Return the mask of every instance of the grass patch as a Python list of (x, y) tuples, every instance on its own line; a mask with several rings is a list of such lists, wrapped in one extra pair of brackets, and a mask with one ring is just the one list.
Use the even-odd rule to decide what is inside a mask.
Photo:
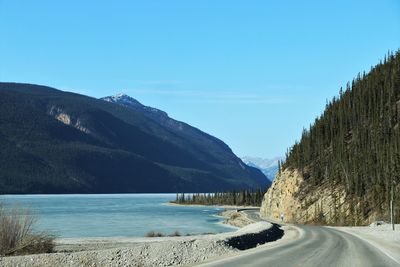
[(31, 210), (17, 206), (7, 209), (0, 203), (0, 256), (20, 255), (42, 253), (48, 253), (53, 252), (55, 244), (54, 245), (55, 236), (44, 232), (37, 233), (33, 232), (33, 227), (37, 219), (32, 214)]

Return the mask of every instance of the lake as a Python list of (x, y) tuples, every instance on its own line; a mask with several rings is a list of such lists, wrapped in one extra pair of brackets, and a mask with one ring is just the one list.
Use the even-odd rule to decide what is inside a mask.
[(44, 230), (49, 231), (62, 238), (71, 237), (142, 237), (148, 232), (153, 230), (168, 234), (177, 230), (183, 234), (215, 233), (233, 231), (232, 227), (222, 224), (223, 218), (216, 216), (223, 208), (208, 206), (182, 206), (166, 205), (167, 201), (175, 200), (176, 194), (93, 194), (89, 195), (1, 195), (0, 199), (7, 207), (17, 204), (25, 207), (29, 206), (38, 219), (35, 230)]

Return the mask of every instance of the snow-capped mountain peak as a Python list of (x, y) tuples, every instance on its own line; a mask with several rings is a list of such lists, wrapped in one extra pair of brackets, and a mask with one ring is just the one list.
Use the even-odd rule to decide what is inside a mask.
[(102, 98), (104, 101), (116, 103), (127, 105), (142, 106), (143, 106), (140, 102), (133, 98), (123, 93), (119, 93), (113, 96), (109, 96)]
[(275, 177), (275, 176), (278, 171), (278, 164), (279, 160), (283, 161), (283, 157), (275, 157), (271, 159), (267, 159), (258, 157), (256, 157), (245, 156), (241, 158), (242, 161), (249, 166), (251, 166), (259, 169), (266, 175), (268, 179), (272, 181)]
[(260, 167), (261, 168), (267, 168), (271, 167), (276, 166), (278, 165), (278, 161), (283, 159), (280, 157), (276, 157), (269, 159), (258, 157), (245, 156), (241, 158), (243, 162), (248, 163), (252, 163)]
[(165, 112), (155, 108), (143, 105), (139, 101), (134, 98), (129, 96), (129, 95), (123, 93), (119, 93), (113, 96), (109, 96), (101, 98), (103, 100), (109, 102), (115, 103), (139, 110), (143, 112), (147, 112), (151, 113), (156, 114), (159, 116), (168, 117), (168, 114)]

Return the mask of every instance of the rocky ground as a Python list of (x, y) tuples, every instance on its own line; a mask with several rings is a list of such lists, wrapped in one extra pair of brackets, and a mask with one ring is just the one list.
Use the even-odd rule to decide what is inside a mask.
[(237, 210), (229, 210), (229, 209), (220, 213), (219, 215), (224, 217), (226, 218), (224, 222), (225, 223), (240, 228), (248, 225), (252, 223), (254, 223), (254, 221), (247, 217), (246, 213), (235, 211)]
[(138, 238), (123, 238), (65, 239), (61, 239), (57, 241), (57, 253), (20, 256), (0, 258), (0, 266), (35, 266), (39, 267), (52, 266), (143, 266), (163, 266), (184, 265), (191, 264), (213, 258), (233, 254), (239, 250), (228, 245), (228, 241), (241, 236), (256, 235), (267, 230), (273, 226), (269, 223), (265, 222), (259, 222), (249, 225), (250, 220), (240, 213), (232, 212), (226, 212), (227, 221), (238, 226), (248, 225), (234, 232), (209, 235), (170, 237)]
[(105, 249), (76, 252), (68, 252), (11, 257), (7, 257), (0, 259), (0, 266), (35, 266), (39, 267), (46, 266), (124, 266), (169, 266), (193, 263), (222, 255), (231, 254), (235, 252), (235, 250), (223, 244), (223, 241), (211, 240), (177, 240), (166, 238), (169, 240), (159, 242), (151, 241), (138, 244), (131, 244), (130, 246), (110, 249)]

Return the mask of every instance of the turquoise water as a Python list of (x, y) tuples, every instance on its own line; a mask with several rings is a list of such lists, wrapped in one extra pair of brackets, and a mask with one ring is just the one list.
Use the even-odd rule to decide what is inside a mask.
[(38, 218), (36, 230), (47, 230), (61, 237), (101, 237), (122, 236), (126, 237), (143, 236), (149, 231), (153, 230), (168, 234), (177, 230), (183, 234), (210, 233), (233, 231), (233, 228), (221, 224), (222, 219), (214, 215), (223, 209), (216, 207), (174, 206), (164, 204), (175, 199), (175, 194), (111, 194), (103, 195), (94, 195), (6, 195), (0, 196), (0, 200), (7, 206), (17, 204), (30, 207)]

